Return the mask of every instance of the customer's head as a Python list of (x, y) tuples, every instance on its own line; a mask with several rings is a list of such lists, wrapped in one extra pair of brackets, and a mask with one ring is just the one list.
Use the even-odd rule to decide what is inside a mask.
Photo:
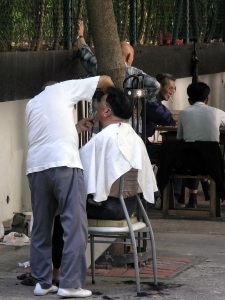
[(104, 127), (112, 123), (121, 122), (123, 122), (131, 118), (133, 110), (132, 102), (126, 95), (122, 90), (118, 89), (119, 88), (110, 87), (107, 91), (107, 92), (101, 99), (98, 105), (97, 113), (96, 117), (101, 123), (103, 127)]
[(171, 74), (165, 73), (161, 73), (156, 76), (157, 81), (160, 83), (160, 90), (158, 94), (158, 96), (159, 100), (163, 101), (164, 100), (168, 101), (172, 96), (175, 93), (176, 89), (175, 81), (176, 81), (175, 77)]
[(187, 88), (187, 92), (189, 99), (188, 99), (191, 105), (192, 104), (199, 101), (202, 102), (207, 103), (209, 98), (210, 91), (210, 87), (206, 84), (202, 82), (198, 82), (196, 83), (191, 83)]
[(125, 41), (123, 41), (120, 43), (121, 47), (122, 53), (125, 63), (129, 66), (131, 66), (133, 62), (134, 56), (134, 50), (132, 46), (128, 43)]

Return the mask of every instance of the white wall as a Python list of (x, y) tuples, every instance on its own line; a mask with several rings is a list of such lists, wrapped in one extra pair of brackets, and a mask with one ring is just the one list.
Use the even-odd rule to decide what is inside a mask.
[[(225, 103), (222, 103), (222, 99), (225, 95), (224, 91), (225, 73), (225, 72), (221, 73), (213, 74), (209, 75), (205, 75), (199, 76), (199, 81), (206, 82), (204, 83), (208, 84), (211, 90), (210, 95), (209, 105), (212, 106), (222, 109), (224, 109), (225, 105)], [(167, 106), (170, 110), (181, 110), (188, 106), (189, 106), (187, 93), (186, 90), (188, 85), (192, 82), (192, 78), (188, 76), (188, 78), (177, 79), (176, 82), (176, 92), (173, 96), (172, 98), (173, 104), (170, 99), (167, 103), (164, 100), (163, 104)]]
[[(13, 218), (13, 212), (20, 212), (30, 210), (30, 194), (26, 176), (25, 175), (25, 166), (27, 147), (27, 143), (25, 123), (24, 113), (27, 100), (21, 100), (17, 101), (12, 101), (0, 103), (0, 176), (0, 220), (5, 221)], [(9, 197), (9, 203), (6, 202), (7, 196)]]
[[(27, 137), (25, 123), (25, 107), (28, 101), (29, 100), (20, 100), (0, 103), (0, 186), (0, 220), (5, 221), (13, 218), (13, 212), (20, 212), (31, 211), (30, 194), (28, 183), (25, 173), (25, 167), (27, 151)], [(210, 105), (220, 108), (225, 108), (225, 103), (222, 103), (222, 97), (225, 97), (224, 88), (224, 84), (221, 80), (225, 81), (225, 73), (219, 73), (217, 74), (200, 76), (200, 80), (205, 82), (211, 87), (210, 101)], [(176, 80), (177, 90), (173, 97), (173, 104), (170, 100), (168, 103), (164, 102), (167, 107), (172, 110), (180, 110), (188, 106), (187, 96), (186, 91), (187, 87), (191, 82), (191, 78), (185, 78)], [(5, 202), (8, 195), (10, 199), (8, 204)]]

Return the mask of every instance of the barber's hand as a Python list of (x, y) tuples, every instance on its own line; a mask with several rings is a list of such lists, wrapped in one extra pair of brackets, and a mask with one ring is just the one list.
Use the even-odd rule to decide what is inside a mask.
[(77, 30), (78, 36), (84, 36), (84, 25), (82, 20), (78, 20), (77, 25)]
[(78, 134), (84, 131), (88, 131), (92, 129), (92, 128), (95, 123), (95, 119), (93, 118), (84, 118), (80, 120), (76, 125), (76, 127)]

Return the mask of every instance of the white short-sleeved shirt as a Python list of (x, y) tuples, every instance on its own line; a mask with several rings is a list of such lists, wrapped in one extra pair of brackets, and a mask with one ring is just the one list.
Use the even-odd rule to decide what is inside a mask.
[(75, 104), (83, 100), (90, 102), (95, 91), (99, 80), (99, 76), (78, 80), (70, 80), (55, 84), (51, 86), (47, 86), (44, 91), (39, 94), (29, 101), (26, 107), (26, 121), (28, 133), (28, 145), (27, 168), (26, 174), (36, 172), (55, 167), (65, 166), (73, 168), (82, 168), (82, 164), (80, 160), (78, 148), (79, 146), (78, 134), (75, 125), (73, 111)]
[(177, 135), (177, 139), (183, 139), (187, 142), (202, 141), (215, 141), (219, 142), (220, 131), (219, 130), (220, 126), (225, 126), (225, 112), (219, 109), (206, 105), (202, 102), (197, 102), (190, 106), (186, 108), (179, 113), (178, 126)]

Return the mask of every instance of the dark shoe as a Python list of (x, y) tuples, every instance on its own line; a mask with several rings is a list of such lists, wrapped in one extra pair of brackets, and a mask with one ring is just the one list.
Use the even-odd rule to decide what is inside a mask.
[(29, 286), (35, 286), (35, 282), (33, 278), (34, 277), (27, 277), (29, 278), (25, 278), (25, 279), (21, 281), (21, 284)]
[(188, 203), (186, 207), (189, 208), (197, 209), (195, 208), (197, 208), (197, 204), (193, 203)]
[(27, 278), (31, 277), (31, 273), (24, 273), (22, 274), (16, 277), (18, 278), (16, 279), (23, 280)]

